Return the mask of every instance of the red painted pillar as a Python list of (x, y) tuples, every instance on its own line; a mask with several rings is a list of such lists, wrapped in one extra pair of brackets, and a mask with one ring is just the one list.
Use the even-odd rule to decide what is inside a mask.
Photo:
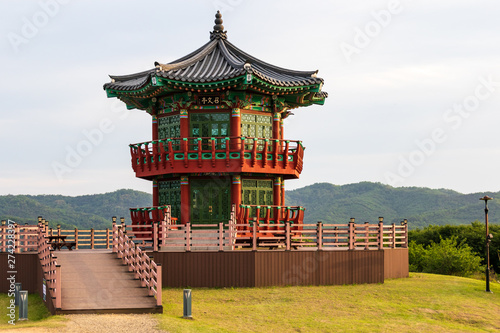
[(154, 179), (153, 182), (153, 189), (152, 193), (153, 197), (153, 206), (159, 206), (159, 196), (158, 183), (157, 179)]
[(180, 180), (181, 188), (181, 214), (180, 221), (181, 219), (181, 224), (185, 224), (190, 221), (190, 204), (191, 206), (190, 197), (190, 193), (189, 178), (186, 176), (181, 176)]
[(283, 119), (280, 119), (280, 139), (283, 140), (284, 140), (284, 126)]
[(284, 206), (285, 206), (285, 183), (283, 178), (283, 181), (281, 183), (281, 205)]
[(186, 138), (192, 136), (190, 135), (189, 124), (189, 118), (188, 111), (184, 109), (181, 109), (180, 112), (180, 134), (181, 138)]
[(239, 208), (240, 210), (240, 205), (242, 202), (242, 198), (241, 193), (242, 189), (241, 176), (239, 175), (235, 175), (232, 177), (231, 192), (231, 205), (235, 205), (235, 210), (236, 216), (238, 216)]
[(279, 177), (275, 177), (274, 181), (273, 196), (273, 205), (279, 206), (283, 205), (281, 203), (281, 177), (277, 176)]
[(157, 117), (158, 116), (154, 115), (152, 117), (152, 140), (155, 141), (159, 139), (158, 134), (158, 122)]
[(281, 135), (280, 134), (281, 130), (280, 119), (281, 121), (281, 116), (279, 113), (275, 112), (273, 116), (273, 129), (272, 138), (275, 139), (281, 139)]
[(235, 108), (231, 110), (230, 131), (230, 136), (233, 137), (238, 137), (238, 139), (232, 139), (231, 142), (230, 148), (236, 150), (240, 149), (240, 141), (239, 137), (241, 136), (241, 112), (239, 108)]

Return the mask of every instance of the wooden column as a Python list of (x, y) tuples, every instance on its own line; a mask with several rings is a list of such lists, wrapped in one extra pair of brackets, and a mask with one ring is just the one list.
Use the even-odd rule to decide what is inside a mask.
[(242, 196), (241, 198), (242, 185), (241, 176), (239, 175), (235, 175), (232, 177), (231, 192), (231, 205), (235, 205), (235, 213), (237, 217), (240, 208), (240, 204), (242, 204)]
[(232, 139), (230, 145), (231, 149), (240, 149), (240, 141), (239, 137), (241, 136), (241, 112), (239, 108), (235, 108), (231, 110), (230, 131), (230, 136), (233, 137), (238, 137), (238, 139)]
[(158, 181), (159, 180), (155, 179), (153, 181), (153, 189), (152, 193), (153, 197), (153, 206), (159, 206), (159, 196)]
[(277, 176), (279, 177), (275, 177), (274, 181), (273, 196), (273, 205), (282, 206), (281, 199), (281, 177)]
[(180, 221), (181, 219), (181, 224), (185, 224), (190, 221), (190, 204), (191, 206), (190, 197), (190, 191), (189, 178), (186, 176), (181, 176), (180, 182), (181, 184), (181, 214)]
[(189, 119), (188, 110), (184, 109), (181, 109), (180, 112), (180, 136), (183, 138), (187, 138), (191, 136), (190, 134), (189, 125)]

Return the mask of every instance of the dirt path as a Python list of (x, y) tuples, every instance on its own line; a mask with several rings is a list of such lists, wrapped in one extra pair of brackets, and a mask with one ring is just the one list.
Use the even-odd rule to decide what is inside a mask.
[(136, 315), (138, 314), (104, 314), (98, 315), (90, 314), (88, 315), (65, 315), (64, 317), (70, 320), (63, 323), (67, 327), (51, 328), (37, 328), (33, 327), (29, 328), (23, 328), (12, 330), (1, 330), (4, 332), (10, 332), (17, 333), (21, 332), (46, 333), (71, 333), (75, 332), (90, 333), (116, 333), (120, 332), (151, 333), (167, 332), (157, 328), (158, 322), (154, 316), (146, 314)]

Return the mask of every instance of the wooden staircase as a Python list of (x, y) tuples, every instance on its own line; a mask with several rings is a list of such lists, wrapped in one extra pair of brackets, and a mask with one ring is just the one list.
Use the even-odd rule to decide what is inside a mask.
[(55, 313), (59, 314), (80, 313), (162, 313), (162, 306), (157, 306), (155, 298), (148, 295), (148, 289), (141, 287), (140, 281), (134, 278), (134, 274), (128, 271), (128, 267), (110, 250), (79, 250), (75, 251), (58, 251), (54, 253), (57, 257), (57, 262), (61, 265), (62, 297), (61, 309)]

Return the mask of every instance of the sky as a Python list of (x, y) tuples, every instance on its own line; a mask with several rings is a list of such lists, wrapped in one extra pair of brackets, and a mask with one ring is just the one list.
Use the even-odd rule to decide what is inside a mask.
[(259, 0), (109, 1), (87, 0), (1, 0), (0, 5), (0, 144), (0, 194), (53, 194), (76, 195), (111, 192), (122, 187), (151, 192), (151, 182), (136, 178), (132, 170), (128, 144), (151, 140), (151, 117), (142, 110), (128, 110), (117, 99), (108, 99), (102, 85), (110, 80), (108, 76), (130, 74), (150, 69), (155, 62), (168, 63), (193, 51), (208, 41), (217, 9), (221, 11), (229, 41), (251, 55), (278, 66), (298, 70), (317, 70), (325, 82), (322, 89), (330, 94), (324, 105), (295, 109), (292, 116), (285, 120), (285, 138), (292, 140), (302, 140), (305, 146), (304, 169), (299, 179), (287, 181), (286, 189), (295, 189), (319, 182), (327, 182), (340, 185), (365, 181), (379, 182), (397, 187), (447, 188), (463, 193), (500, 191), (500, 142), (498, 135), (500, 120), (500, 35), (500, 2), (480, 0), (369, 0), (331, 1)]

